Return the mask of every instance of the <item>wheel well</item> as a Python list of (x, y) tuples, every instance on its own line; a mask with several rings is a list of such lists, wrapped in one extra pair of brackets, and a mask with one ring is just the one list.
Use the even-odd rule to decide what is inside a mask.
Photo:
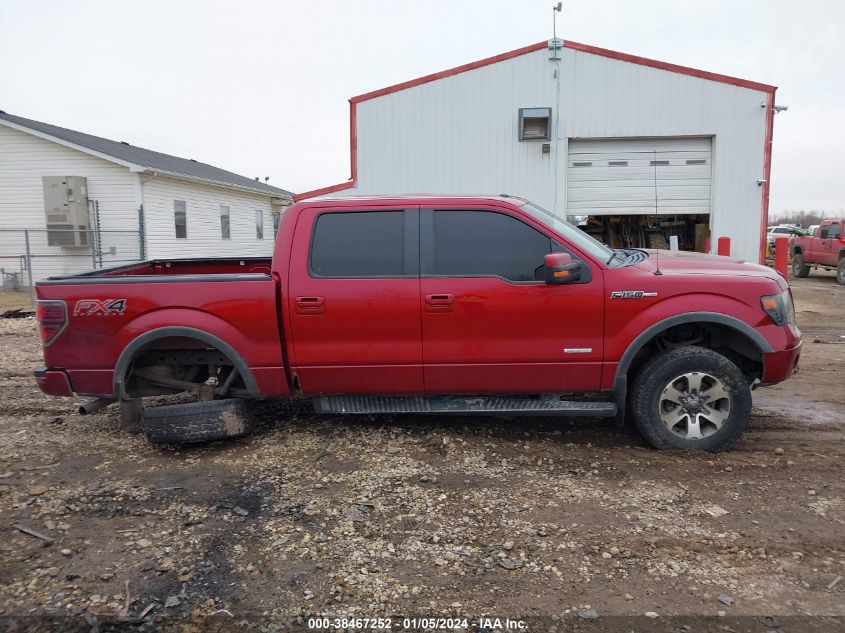
[(763, 376), (763, 353), (755, 343), (740, 331), (725, 324), (706, 322), (691, 322), (675, 325), (658, 333), (644, 344), (636, 353), (628, 369), (628, 375), (633, 376), (646, 360), (659, 353), (679, 347), (694, 345), (710, 349), (726, 357), (739, 367), (750, 383)]
[[(186, 337), (164, 337), (144, 345), (134, 353), (126, 369), (123, 379), (126, 396), (135, 397), (170, 394), (191, 391), (190, 383), (195, 385), (194, 389), (199, 390), (205, 385), (211, 386), (216, 385), (222, 386), (235, 368), (235, 363), (224, 352), (202, 341)], [(229, 384), (227, 392), (233, 395), (246, 395), (246, 385), (242, 377), (237, 373)]]
[(148, 332), (136, 339), (124, 349), (116, 364), (114, 376), (114, 393), (116, 398), (130, 398), (193, 391), (203, 399), (225, 396), (258, 396), (255, 380), (248, 366), (231, 346), (214, 336), (202, 331), (184, 327), (170, 327)]
[(803, 250), (801, 246), (794, 246), (793, 250), (793, 254), (801, 254)]

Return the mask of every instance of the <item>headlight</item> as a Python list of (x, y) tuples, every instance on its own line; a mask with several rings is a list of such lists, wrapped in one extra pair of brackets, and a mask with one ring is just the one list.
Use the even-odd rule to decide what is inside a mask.
[(777, 325), (785, 325), (789, 323), (794, 323), (795, 317), (794, 308), (790, 291), (788, 289), (778, 294), (765, 296), (761, 297), (761, 305), (763, 309)]

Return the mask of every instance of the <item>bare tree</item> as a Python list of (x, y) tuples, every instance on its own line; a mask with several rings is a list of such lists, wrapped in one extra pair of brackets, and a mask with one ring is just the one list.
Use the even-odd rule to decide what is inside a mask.
[(777, 224), (784, 224), (797, 225), (804, 228), (808, 228), (809, 226), (819, 224), (828, 217), (828, 213), (824, 211), (803, 210), (797, 211), (793, 211), (787, 210), (776, 215), (772, 215), (769, 219), (770, 225)]

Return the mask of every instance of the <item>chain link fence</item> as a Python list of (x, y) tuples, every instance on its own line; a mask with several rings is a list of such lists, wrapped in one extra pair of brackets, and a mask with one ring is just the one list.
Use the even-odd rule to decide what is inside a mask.
[(28, 292), (31, 305), (35, 303), (34, 283), (49, 276), (72, 274), (145, 260), (145, 246), (141, 227), (130, 230), (104, 230), (95, 228), (83, 230), (43, 228), (23, 229), (10, 229), (0, 228), (0, 271), (3, 292)]

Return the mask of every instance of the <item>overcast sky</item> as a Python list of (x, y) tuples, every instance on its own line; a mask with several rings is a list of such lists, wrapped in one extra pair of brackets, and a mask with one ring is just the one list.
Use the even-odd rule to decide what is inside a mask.
[[(297, 192), (345, 181), (349, 176), (348, 101), (351, 96), (550, 38), (552, 0), (421, 1), (417, 0), (287, 2), (146, 0), (142, 2), (1, 0), (0, 11), (0, 110), (212, 164), (249, 176), (271, 176), (270, 183)], [(566, 39), (777, 85), (777, 102), (791, 108), (776, 117), (771, 199), (772, 213), (790, 209), (845, 210), (845, 161), (839, 158), (845, 136), (845, 3), (840, 0), (709, 0), (705, 1), (637, 0), (565, 0), (558, 33)]]

